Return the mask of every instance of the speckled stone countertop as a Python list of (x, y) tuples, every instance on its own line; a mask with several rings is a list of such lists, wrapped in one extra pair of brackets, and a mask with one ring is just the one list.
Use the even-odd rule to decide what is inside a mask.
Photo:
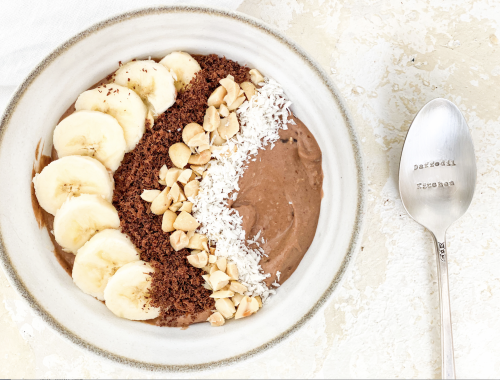
[[(476, 195), (469, 212), (449, 230), (449, 268), (457, 377), (462, 378), (499, 378), (500, 368), (500, 199), (497, 195), (500, 189), (500, 2), (492, 0), (267, 0), (222, 0), (210, 2), (257, 17), (278, 28), (306, 49), (328, 72), (348, 104), (355, 121), (365, 158), (368, 189), (363, 244), (341, 285), (320, 312), (288, 340), (251, 360), (214, 372), (181, 375), (148, 373), (121, 367), (79, 350), (58, 336), (31, 312), (0, 272), (0, 377), (128, 378), (183, 377), (232, 378), (282, 377), (305, 378), (436, 378), (440, 376), (439, 310), (435, 259), (430, 235), (407, 216), (398, 197), (397, 170), (404, 137), (415, 114), (426, 102), (437, 97), (447, 98), (459, 105), (471, 129), (477, 155), (478, 177)], [(10, 0), (0, 4), (0, 30), (3, 40), (21, 48), (0, 49), (0, 108), (4, 107), (14, 88), (45, 54), (67, 38), (96, 21), (138, 5), (130, 1), (51, 1), (51, 18), (44, 13), (46, 5)], [(141, 5), (158, 4), (158, 1), (143, 1)]]

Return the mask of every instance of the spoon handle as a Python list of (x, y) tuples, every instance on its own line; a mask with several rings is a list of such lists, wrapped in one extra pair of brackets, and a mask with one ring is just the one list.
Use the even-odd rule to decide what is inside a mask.
[(453, 343), (449, 289), (448, 273), (447, 252), (445, 234), (434, 236), (436, 247), (438, 280), (440, 300), (441, 318), (441, 337), (442, 359), (442, 379), (455, 379), (455, 369)]

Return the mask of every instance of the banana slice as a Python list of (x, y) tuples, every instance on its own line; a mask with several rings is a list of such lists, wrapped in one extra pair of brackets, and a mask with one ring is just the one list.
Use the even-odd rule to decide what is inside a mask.
[(114, 184), (113, 180), (104, 166), (98, 161), (90, 157), (80, 156), (67, 156), (52, 162), (33, 178), (34, 187), (36, 196), (41, 207), (50, 214), (55, 215), (58, 210), (68, 197), (77, 196), (81, 194), (98, 194), (111, 203), (113, 194)]
[(131, 320), (144, 320), (153, 319), (159, 316), (160, 312), (160, 308), (151, 307), (149, 294), (151, 282), (151, 273), (155, 271), (149, 264), (143, 261), (137, 261), (125, 265), (119, 269), (109, 281), (104, 291), (104, 297), (106, 305), (113, 313), (119, 317)]
[(117, 120), (113, 117), (102, 112), (82, 110), (74, 113), (63, 120), (56, 126), (53, 137), (53, 143), (59, 157), (63, 157), (71, 155), (76, 155), (89, 156), (97, 159), (109, 169), (113, 171), (117, 169), (125, 154), (126, 146), (123, 130)]
[(139, 261), (140, 257), (133, 243), (129, 240), (127, 236), (115, 229), (106, 229), (93, 236), (84, 246), (79, 249), (75, 259), (72, 274), (74, 283), (85, 293), (95, 297), (103, 302), (104, 299), (104, 291), (109, 280), (119, 268), (131, 262)]
[(162, 65), (152, 60), (145, 60), (141, 61), (133, 61), (123, 65), (115, 72), (114, 79), (115, 83), (129, 88), (137, 93), (152, 112), (154, 117), (158, 116), (174, 104), (176, 97), (176, 91), (173, 78), (169, 71)]
[(133, 91), (120, 85), (111, 83), (83, 92), (78, 98), (75, 104), (76, 111), (84, 110), (99, 111), (113, 116), (118, 122), (122, 128), (127, 146), (127, 152), (133, 150), (141, 138), (145, 131), (145, 124), (148, 113), (148, 109), (137, 94)]
[(76, 254), (79, 249), (97, 232), (110, 228), (119, 228), (120, 222), (117, 211), (112, 204), (108, 202), (98, 195), (93, 195), (83, 194), (78, 197), (69, 198), (56, 213), (53, 226), (55, 239), (65, 250)]
[(163, 65), (168, 69), (172, 71), (176, 74), (177, 78), (175, 82), (175, 86), (178, 91), (180, 91), (185, 88), (195, 76), (197, 72), (201, 70), (201, 68), (197, 61), (190, 55), (187, 53), (179, 51), (180, 52), (173, 52), (164, 57), (159, 63)]

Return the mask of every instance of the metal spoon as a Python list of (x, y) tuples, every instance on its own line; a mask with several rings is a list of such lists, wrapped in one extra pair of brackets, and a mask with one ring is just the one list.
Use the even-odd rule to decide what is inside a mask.
[(455, 372), (449, 290), (446, 237), (447, 228), (466, 212), (472, 200), (476, 182), (476, 164), (473, 143), (466, 121), (456, 106), (446, 99), (434, 99), (425, 105), (415, 118), (409, 130), (405, 141), (401, 158), (399, 176), (399, 186), (402, 202), (409, 215), (432, 233), (436, 246), (438, 279), (440, 295), (441, 319), (442, 374), (443, 379), (455, 379)]

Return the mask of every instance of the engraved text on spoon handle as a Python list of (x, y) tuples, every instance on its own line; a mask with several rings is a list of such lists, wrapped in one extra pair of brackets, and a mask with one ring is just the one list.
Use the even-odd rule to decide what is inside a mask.
[(436, 236), (434, 237), (437, 253), (437, 267), (439, 288), (441, 317), (441, 337), (442, 359), (442, 379), (455, 379), (455, 368), (453, 348), (452, 326), (451, 319), (450, 297), (449, 292), (448, 270), (447, 253), (445, 234), (443, 232), (442, 236)]

